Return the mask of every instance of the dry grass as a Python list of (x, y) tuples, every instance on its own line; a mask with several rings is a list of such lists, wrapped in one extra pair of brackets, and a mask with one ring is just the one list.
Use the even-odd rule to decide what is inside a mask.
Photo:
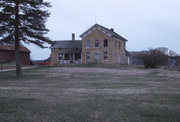
[(126, 68), (100, 67), (47, 67), (45, 68), (39, 68), (29, 69), (24, 71), (24, 76), (17, 78), (13, 76), (13, 72), (4, 73), (0, 73), (1, 80), (0, 83), (0, 120), (5, 121), (28, 121), (37, 122), (42, 121), (47, 122), (51, 121), (60, 122), (58, 121), (67, 122), (180, 122), (180, 74), (178, 71), (158, 70), (159, 69), (151, 70), (152, 69), (147, 70), (128, 67)]

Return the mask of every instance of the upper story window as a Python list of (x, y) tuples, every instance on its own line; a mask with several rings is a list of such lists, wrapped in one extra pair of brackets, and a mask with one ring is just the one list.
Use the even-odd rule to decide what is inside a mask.
[(99, 47), (99, 40), (95, 40), (95, 47)]
[(89, 48), (90, 46), (90, 40), (86, 40), (86, 47)]
[(122, 48), (125, 49), (125, 43), (122, 43)]
[(119, 40), (119, 50), (121, 47), (121, 42)]
[(104, 47), (108, 47), (108, 40), (106, 38), (104, 41)]

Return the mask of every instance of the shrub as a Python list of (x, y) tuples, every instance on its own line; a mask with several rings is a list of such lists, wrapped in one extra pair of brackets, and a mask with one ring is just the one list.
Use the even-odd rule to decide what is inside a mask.
[(157, 68), (159, 66), (167, 66), (168, 64), (168, 56), (161, 52), (161, 51), (153, 49), (149, 49), (149, 51), (142, 51), (139, 55), (138, 57), (141, 59), (143, 63), (145, 68)]
[(180, 58), (179, 56), (176, 60), (176, 64), (174, 65), (179, 66), (180, 66)]

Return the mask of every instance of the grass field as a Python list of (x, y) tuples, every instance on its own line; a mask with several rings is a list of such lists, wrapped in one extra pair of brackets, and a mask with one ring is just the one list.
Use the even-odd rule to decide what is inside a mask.
[(180, 72), (176, 71), (172, 71), (155, 69), (150, 69), (146, 70), (141, 68), (137, 68), (121, 66), (117, 67), (113, 66), (104, 66), (100, 67), (94, 66), (71, 66), (67, 67), (41, 67), (24, 70), (24, 73), (22, 77), (16, 78), (13, 72), (4, 72), (0, 73), (0, 121), (5, 122), (180, 122)]

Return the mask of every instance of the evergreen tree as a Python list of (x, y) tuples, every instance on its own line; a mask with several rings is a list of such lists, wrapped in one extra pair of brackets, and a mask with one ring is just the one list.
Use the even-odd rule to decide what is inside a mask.
[(45, 27), (45, 23), (50, 14), (47, 10), (47, 8), (51, 6), (49, 2), (43, 2), (43, 0), (0, 0), (0, 43), (2, 42), (6, 42), (15, 44), (15, 48), (16, 66), (16, 75), (21, 75), (20, 51), (19, 48), (20, 42), (31, 43), (32, 43), (39, 46), (39, 47), (44, 48), (44, 44), (47, 43), (51, 43), (51, 41), (48, 37), (44, 37), (44, 34), (48, 34), (46, 33), (50, 31)]

